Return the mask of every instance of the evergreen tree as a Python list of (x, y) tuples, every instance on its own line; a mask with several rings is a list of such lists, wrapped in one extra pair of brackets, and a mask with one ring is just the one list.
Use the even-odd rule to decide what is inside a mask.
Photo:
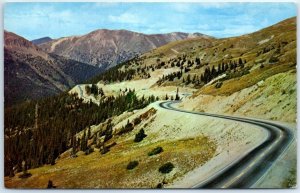
[(80, 147), (81, 151), (85, 151), (87, 148), (87, 143), (86, 130), (84, 130), (84, 132), (83, 136), (81, 140), (81, 149)]
[(177, 88), (177, 90), (175, 100), (180, 100), (179, 93), (179, 88)]
[(91, 89), (87, 84), (85, 87), (85, 91), (87, 95), (90, 95), (91, 93)]
[(194, 75), (192, 81), (192, 83), (195, 83), (196, 81), (196, 75)]
[(188, 74), (186, 83), (187, 85), (191, 83), (191, 78), (190, 74)]
[(195, 59), (196, 65), (201, 65), (201, 62), (199, 58), (198, 57)]
[[(54, 164), (57, 157), (62, 153), (71, 148), (74, 156), (78, 149), (83, 150), (87, 149), (88, 136), (91, 137), (87, 129), (92, 125), (98, 124), (115, 115), (119, 115), (125, 111), (143, 108), (150, 103), (157, 99), (152, 95), (146, 100), (142, 100), (138, 99), (134, 92), (130, 91), (116, 97), (112, 96), (100, 98), (99, 105), (92, 103), (89, 104), (85, 103), (75, 95), (69, 95), (67, 92), (57, 96), (47, 98), (37, 101), (29, 101), (13, 107), (5, 108), (5, 130), (4, 128), (5, 138), (5, 177), (13, 174), (12, 168), (16, 168), (17, 172), (22, 172), (22, 161), (27, 160), (26, 168), (32, 168), (48, 164)], [(75, 134), (82, 131), (82, 138), (76, 139)], [(35, 112), (38, 112), (38, 127), (36, 119)], [(38, 101), (39, 106), (38, 111), (35, 110)]]
[(91, 135), (91, 127), (89, 125), (88, 130), (87, 139), (90, 139)]
[(241, 58), (239, 58), (239, 63), (238, 61), (239, 65), (241, 65), (243, 64), (243, 62)]

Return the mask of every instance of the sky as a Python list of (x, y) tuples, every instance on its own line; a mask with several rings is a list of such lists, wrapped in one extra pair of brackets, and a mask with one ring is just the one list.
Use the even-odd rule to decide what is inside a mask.
[(253, 32), (276, 23), (290, 17), (296, 16), (297, 12), (296, 4), (292, 3), (189, 3), (127, 3), (110, 3), (98, 2), (80, 3), (76, 2), (62, 3), (43, 3), (29, 2), (25, 3), (19, 2), (13, 2), (4, 4), (4, 29), (15, 33), (30, 40), (48, 36), (52, 38), (57, 38), (75, 35), (82, 35), (98, 29), (124, 29), (137, 32), (149, 34), (176, 32), (187, 32), (192, 33), (197, 32), (213, 36), (218, 38), (236, 36)]

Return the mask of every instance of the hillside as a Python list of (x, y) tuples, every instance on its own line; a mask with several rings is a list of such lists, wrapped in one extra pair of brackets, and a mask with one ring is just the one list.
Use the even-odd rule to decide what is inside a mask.
[[(184, 102), (181, 106), (190, 109), (213, 112), (247, 115), (291, 122), (295, 121), (296, 115), (296, 18), (291, 18), (254, 33), (237, 37), (215, 40), (203, 38), (199, 38), (177, 41), (155, 49), (127, 63), (107, 71), (107, 75), (95, 77), (91, 82), (96, 84), (108, 93), (118, 94), (124, 86), (135, 90), (139, 96), (148, 96), (153, 94), (161, 99), (165, 99), (167, 95), (175, 97), (176, 88), (179, 88), (179, 93), (184, 98)], [(256, 106), (270, 112), (250, 113), (243, 113), (251, 111)], [(220, 101), (224, 101), (224, 108), (214, 108)], [(281, 103), (284, 110), (277, 109), (271, 106)], [(272, 104), (261, 104), (266, 96)], [(282, 115), (289, 110), (289, 119)], [(274, 95), (275, 90), (279, 90), (278, 95)], [(124, 75), (120, 71), (127, 75), (130, 71), (130, 77)], [(289, 81), (285, 85), (284, 80)], [(283, 106), (289, 105), (289, 109)], [(189, 95), (193, 96), (185, 98)], [(269, 88), (266, 86), (273, 86)]]
[(79, 36), (65, 37), (50, 41), (39, 45), (40, 48), (49, 53), (53, 53), (71, 59), (105, 69), (107, 69), (136, 56), (171, 42), (189, 38), (200, 37), (211, 38), (208, 36), (197, 33), (198, 34), (179, 33), (181, 32), (174, 33), (149, 35), (123, 30), (110, 30), (102, 29), (91, 32), (85, 35)]
[[(43, 124), (48, 124), (46, 117), (52, 117), (50, 123), (62, 130), (56, 130), (64, 135), (52, 134), (48, 141), (40, 140), (38, 144), (46, 149), (35, 154), (32, 159), (28, 159), (25, 152), (21, 158), (13, 153), (19, 150), (23, 152), (31, 151), (27, 146), (10, 146), (6, 150), (12, 158), (6, 157), (5, 174), (5, 186), (12, 188), (45, 188), (50, 181), (59, 188), (188, 188), (206, 179), (246, 155), (261, 144), (269, 140), (270, 133), (260, 126), (237, 121), (165, 109), (161, 101), (181, 101), (176, 106), (181, 109), (270, 120), (288, 125), (295, 136), (296, 127), (296, 18), (294, 17), (253, 33), (237, 37), (218, 39), (201, 37), (176, 41), (154, 49), (111, 68), (105, 72), (90, 79), (87, 84), (76, 85), (64, 96), (40, 103), (45, 112), (41, 114)], [(296, 145), (295, 140), (253, 188), (285, 188), (295, 186), (296, 156)], [(29, 113), (24, 106), (13, 109), (7, 109), (8, 115), (5, 117), (9, 124), (5, 128), (5, 140), (12, 144), (16, 141), (23, 140), (28, 141), (21, 144), (29, 144), (28, 133), (32, 132), (36, 133), (35, 129), (28, 129), (34, 126), (33, 112), (35, 103), (31, 103)], [(67, 111), (74, 112), (75, 120), (63, 125), (65, 116), (56, 115), (57, 109), (62, 113)], [(22, 125), (23, 121), (15, 122), (14, 118), (17, 114), (31, 122)], [(37, 167), (27, 165), (43, 162), (40, 160), (46, 160)], [(25, 172), (32, 174), (24, 179), (21, 175), (29, 175)], [(63, 136), (63, 143), (59, 143), (61, 136)], [(36, 126), (38, 131), (43, 127)], [(60, 155), (56, 157), (58, 150)], [(86, 116), (90, 117), (87, 121)]]
[(42, 44), (53, 40), (49, 37), (42, 37), (44, 38), (35, 39), (31, 41), (33, 44), (37, 45)]
[[(186, 110), (251, 117), (282, 122), (291, 125), (295, 133), (297, 103), (296, 96), (296, 18), (291, 18), (274, 25), (251, 34), (236, 37), (217, 40), (209, 40), (200, 38), (196, 39), (177, 41), (155, 49), (128, 63), (118, 66), (110, 71), (104, 76), (95, 77), (92, 82), (102, 89), (108, 95), (117, 95), (126, 88), (135, 90), (139, 97), (154, 95), (161, 100), (171, 100), (176, 98), (176, 90), (179, 89), (179, 96), (183, 102), (177, 106)], [(280, 159), (276, 165), (262, 180), (257, 186), (261, 188), (287, 187), (288, 182), (292, 177), (296, 167), (295, 144), (288, 151), (284, 158)], [(184, 187), (198, 178), (199, 174), (207, 170), (199, 166), (198, 173), (192, 172), (181, 179), (165, 186), (170, 187)], [(97, 103), (97, 98), (85, 93), (85, 85), (77, 85), (69, 93), (78, 93), (79, 98)], [(154, 121), (155, 125), (169, 125), (176, 124), (177, 120), (170, 124), (155, 121), (161, 117), (157, 117)], [(123, 76), (121, 72), (130, 72), (131, 76)], [(238, 140), (234, 139), (231, 143), (242, 145)], [(196, 127), (197, 124), (191, 124), (190, 128)], [(144, 130), (152, 130), (147, 125)]]
[(4, 36), (5, 40), (4, 45), (4, 82), (5, 104), (7, 106), (31, 99), (37, 99), (42, 97), (54, 95), (66, 90), (78, 83), (82, 82), (94, 75), (100, 73), (100, 69), (89, 65), (71, 60), (51, 54), (46, 53), (29, 41), (13, 33), (5, 31)]

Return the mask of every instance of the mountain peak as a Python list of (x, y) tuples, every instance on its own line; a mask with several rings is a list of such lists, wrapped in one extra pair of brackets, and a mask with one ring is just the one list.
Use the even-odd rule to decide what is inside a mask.
[(48, 37), (44, 37), (32, 40), (31, 42), (36, 45), (37, 45), (48, 42), (53, 40), (53, 39), (47, 36)]
[(31, 42), (20, 36), (19, 36), (16, 34), (5, 30), (4, 33), (4, 43), (5, 47), (9, 47), (20, 48), (24, 47), (29, 48), (36, 48)]

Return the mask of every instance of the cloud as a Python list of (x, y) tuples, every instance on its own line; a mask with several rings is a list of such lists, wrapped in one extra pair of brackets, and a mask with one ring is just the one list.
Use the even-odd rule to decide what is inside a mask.
[(193, 8), (193, 4), (187, 3), (171, 3), (170, 6), (170, 8), (177, 12), (182, 13), (190, 13)]
[(58, 38), (63, 36), (78, 35), (85, 34), (94, 30), (103, 28), (110, 29), (125, 29), (149, 34), (154, 33), (165, 33), (177, 31), (206, 33), (213, 36), (224, 37), (239, 35), (260, 29), (276, 23), (282, 20), (296, 15), (296, 8), (295, 4), (287, 3), (205, 3), (183, 3), (106, 3), (96, 3), (6, 3), (4, 9), (4, 29), (14, 32), (29, 39), (33, 39), (45, 36), (49, 36), (53, 38)]
[(219, 9), (223, 8), (222, 9), (226, 8), (230, 6), (230, 3), (222, 2), (218, 2), (210, 3), (212, 2), (208, 2), (206, 3), (201, 3), (201, 7), (205, 8), (206, 9)]
[(115, 16), (111, 15), (108, 17), (111, 22), (119, 23), (134, 24), (138, 24), (143, 22), (143, 21), (139, 16), (132, 13), (127, 13), (127, 12), (125, 13), (120, 14), (122, 15)]

